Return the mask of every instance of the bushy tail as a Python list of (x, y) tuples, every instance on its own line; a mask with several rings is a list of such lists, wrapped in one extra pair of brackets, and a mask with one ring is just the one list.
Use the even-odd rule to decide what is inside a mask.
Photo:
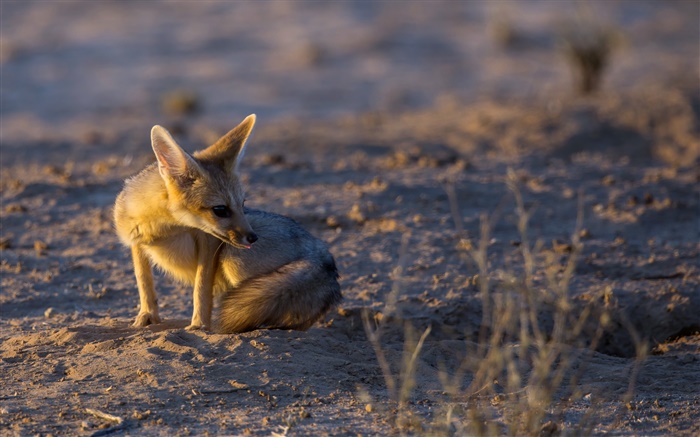
[(228, 291), (222, 297), (218, 322), (219, 331), (227, 333), (238, 333), (263, 328), (306, 330), (342, 299), (335, 262), (331, 257), (326, 263), (315, 263), (304, 259), (292, 262), (270, 273), (245, 280), (235, 288)]

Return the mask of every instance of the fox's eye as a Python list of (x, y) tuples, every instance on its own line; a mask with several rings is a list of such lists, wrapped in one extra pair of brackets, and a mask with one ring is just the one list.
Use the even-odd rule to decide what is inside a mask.
[(212, 210), (215, 215), (222, 218), (226, 218), (231, 217), (232, 213), (231, 209), (228, 206), (224, 205), (218, 205), (213, 207), (212, 206)]

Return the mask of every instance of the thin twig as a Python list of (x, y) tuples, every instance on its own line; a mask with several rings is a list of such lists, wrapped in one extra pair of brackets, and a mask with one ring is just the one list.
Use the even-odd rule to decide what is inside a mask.
[(369, 312), (365, 309), (362, 313), (363, 325), (371, 345), (372, 345), (376, 356), (384, 377), (390, 399), (395, 400), (396, 398), (396, 384), (391, 372), (391, 368), (382, 348), (380, 338), (378, 334), (378, 329), (373, 329), (370, 322)]
[(431, 330), (431, 326), (428, 326), (421, 336), (412, 353), (410, 358), (406, 364), (406, 368), (404, 370), (404, 380), (402, 386), (402, 391), (399, 398), (399, 406), (403, 407), (408, 399), (412, 386), (411, 382), (415, 382), (414, 379), (416, 368), (416, 362), (424, 343)]
[(116, 416), (97, 410), (89, 408), (84, 409), (86, 412), (95, 416), (99, 418), (103, 419), (120, 424), (123, 422), (123, 418)]

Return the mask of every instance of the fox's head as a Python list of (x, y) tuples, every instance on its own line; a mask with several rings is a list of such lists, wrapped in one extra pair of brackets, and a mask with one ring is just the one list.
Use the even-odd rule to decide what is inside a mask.
[(173, 139), (166, 129), (157, 125), (152, 128), (151, 134), (152, 146), (158, 162), (159, 172), (165, 183), (168, 197), (168, 208), (175, 219), (181, 224), (199, 229), (239, 248), (249, 248), (258, 238), (244, 215), (244, 196), (238, 173), (238, 167), (244, 153), (246, 142), (253, 128), (256, 119), (255, 115), (250, 115), (210, 147), (191, 155), (184, 151)]

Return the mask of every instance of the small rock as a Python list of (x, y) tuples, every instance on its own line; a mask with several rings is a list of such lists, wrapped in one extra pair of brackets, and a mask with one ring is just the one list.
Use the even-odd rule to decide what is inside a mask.
[(359, 224), (363, 224), (366, 222), (366, 218), (361, 209), (359, 204), (354, 204), (351, 209), (347, 214), (347, 217), (352, 220)]
[(85, 143), (94, 145), (102, 142), (103, 138), (101, 133), (95, 130), (88, 130), (83, 132), (80, 136), (82, 141)]
[(552, 247), (555, 253), (562, 254), (567, 253), (571, 253), (573, 250), (573, 246), (570, 244), (565, 242), (561, 242), (556, 239), (552, 241)]
[(42, 167), (42, 172), (47, 175), (54, 176), (58, 176), (62, 175), (62, 171), (58, 166), (49, 164)]
[(150, 416), (151, 412), (152, 411), (148, 410), (144, 412), (140, 412), (136, 410), (133, 411), (132, 417), (137, 420), (142, 420), (146, 419)]
[(0, 238), (0, 250), (3, 250), (11, 248), (11, 243), (9, 238)]
[(42, 255), (41, 254), (48, 249), (48, 245), (40, 240), (35, 240), (34, 244), (34, 248), (38, 255)]
[(235, 380), (229, 380), (228, 383), (233, 387), (237, 389), (245, 389), (249, 388), (249, 385), (244, 383), (239, 382)]
[(110, 166), (107, 162), (103, 161), (99, 161), (92, 166), (92, 173), (96, 175), (103, 175), (108, 174), (110, 170)]
[(261, 161), (262, 165), (270, 166), (275, 165), (280, 165), (285, 164), (286, 161), (284, 156), (280, 154), (264, 154), (266, 155), (262, 156)]
[(327, 226), (332, 228), (336, 228), (340, 227), (340, 223), (337, 217), (333, 216), (328, 216), (326, 219), (326, 224)]
[(559, 430), (558, 426), (555, 422), (549, 421), (542, 425), (542, 426), (540, 430), (540, 434), (538, 434), (542, 437), (549, 437), (559, 435)]
[(614, 176), (612, 175), (608, 175), (604, 177), (603, 177), (601, 181), (602, 184), (606, 186), (610, 186), (614, 185), (616, 181)]
[(8, 204), (5, 208), (5, 212), (10, 213), (23, 213), (27, 211), (27, 209), (24, 205), (17, 203), (10, 203), (12, 204)]

